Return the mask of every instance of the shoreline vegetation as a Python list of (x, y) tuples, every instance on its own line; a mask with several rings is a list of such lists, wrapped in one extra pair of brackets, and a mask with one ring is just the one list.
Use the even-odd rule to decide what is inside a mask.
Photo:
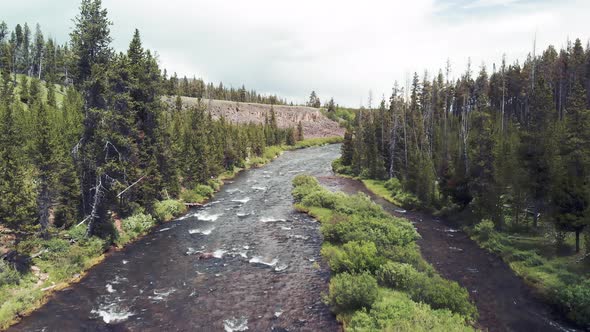
[(324, 238), (321, 252), (332, 273), (328, 292), (324, 299), (346, 330), (355, 331), (382, 330), (447, 331), (472, 331), (478, 315), (476, 307), (470, 302), (468, 292), (456, 283), (442, 278), (431, 265), (423, 259), (415, 242), (420, 236), (408, 220), (391, 216), (364, 194), (350, 195), (331, 192), (321, 186), (315, 177), (300, 174), (293, 181), (293, 194), (296, 209), (309, 214), (321, 223), (321, 232)]
[(336, 161), (334, 171), (340, 176), (352, 178), (362, 181), (366, 188), (374, 194), (396, 205), (409, 210), (420, 210), (444, 217), (448, 220), (459, 225), (480, 247), (500, 257), (511, 269), (514, 273), (525, 281), (532, 289), (535, 295), (552, 306), (571, 322), (581, 327), (588, 326), (590, 314), (590, 282), (585, 277), (589, 272), (580, 255), (570, 255), (567, 247), (571, 248), (575, 247), (575, 239), (571, 236), (564, 239), (565, 248), (560, 252), (556, 251), (555, 244), (540, 233), (498, 231), (494, 226), (493, 222), (485, 219), (472, 225), (461, 221), (465, 218), (471, 218), (468, 212), (461, 212), (456, 209), (444, 207), (438, 210), (424, 205), (416, 198), (407, 203), (399, 197), (416, 197), (411, 194), (403, 192), (396, 179), (382, 180), (363, 179), (336, 172), (340, 163)]
[(188, 212), (188, 205), (202, 204), (210, 199), (219, 191), (226, 181), (235, 177), (243, 171), (253, 168), (261, 167), (270, 162), (286, 151), (342, 142), (342, 137), (309, 138), (296, 142), (293, 146), (285, 145), (266, 147), (262, 156), (248, 159), (241, 168), (236, 167), (231, 171), (223, 172), (207, 185), (201, 184), (192, 189), (183, 189), (177, 199), (165, 199), (154, 204), (154, 215), (144, 212), (138, 212), (124, 219), (114, 218), (118, 236), (110, 246), (106, 240), (94, 236), (86, 238), (86, 225), (82, 224), (60, 232), (47, 241), (34, 235), (19, 242), (16, 247), (17, 253), (31, 256), (31, 271), (22, 274), (12, 269), (1, 269), (0, 280), (0, 330), (4, 330), (43, 305), (50, 300), (53, 293), (80, 281), (92, 267), (102, 262), (112, 250), (122, 250), (125, 246), (138, 240), (151, 232), (159, 224), (171, 221)]

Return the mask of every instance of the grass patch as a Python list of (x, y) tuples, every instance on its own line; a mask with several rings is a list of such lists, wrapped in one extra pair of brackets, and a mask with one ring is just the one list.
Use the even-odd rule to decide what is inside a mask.
[(293, 180), (293, 196), (298, 210), (307, 212), (321, 222), (321, 231), (325, 241), (321, 251), (333, 274), (325, 300), (342, 323), (353, 331), (394, 330), (402, 326), (411, 331), (414, 318), (426, 322), (424, 326), (418, 326), (418, 330), (458, 331), (473, 330), (470, 325), (477, 318), (477, 310), (469, 300), (469, 293), (456, 283), (443, 279), (420, 255), (416, 241), (420, 237), (408, 220), (393, 217), (363, 194), (351, 195), (331, 192), (323, 188), (315, 178), (302, 174)]
[(316, 146), (320, 146), (328, 144), (332, 144), (341, 143), (343, 142), (343, 137), (339, 136), (335, 136), (333, 137), (310, 138), (299, 141), (298, 141), (289, 149), (299, 149), (311, 147)]
[(548, 238), (538, 235), (525, 234), (521, 235), (510, 234), (494, 230), (492, 222), (484, 220), (473, 227), (465, 229), (476, 242), (483, 248), (500, 256), (511, 268), (515, 273), (536, 289), (538, 293), (562, 312), (566, 316), (575, 323), (584, 326), (590, 326), (590, 265), (586, 262), (579, 262), (577, 255), (570, 255), (562, 256), (558, 254), (555, 246)]

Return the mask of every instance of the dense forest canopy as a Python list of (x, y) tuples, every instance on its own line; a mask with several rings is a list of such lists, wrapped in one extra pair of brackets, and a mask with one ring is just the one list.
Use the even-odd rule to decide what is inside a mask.
[(579, 251), (579, 236), (589, 223), (590, 209), (590, 47), (584, 47), (579, 38), (559, 50), (551, 45), (538, 56), (531, 55), (523, 62), (508, 64), (503, 60), (500, 65), (489, 68), (483, 65), (476, 71), (470, 64), (456, 81), (450, 80), (449, 70), (438, 72), (434, 77), (426, 73), (421, 77), (415, 72), (409, 88), (403, 89), (396, 84), (389, 100), (382, 100), (377, 109), (362, 109), (346, 135), (340, 162), (342, 171), (368, 178), (398, 178), (405, 189), (425, 205), (440, 207), (450, 204), (471, 208), (479, 220), (491, 218), (498, 229), (524, 226), (525, 219), (530, 215), (535, 227), (540, 219), (555, 224), (559, 240), (564, 232), (575, 232)]
[(52, 227), (58, 229), (87, 223), (87, 235), (96, 235), (114, 240), (117, 235), (112, 221), (140, 211), (153, 212), (155, 202), (179, 195), (201, 185), (216, 186), (213, 179), (221, 173), (242, 166), (247, 159), (263, 155), (266, 147), (302, 140), (303, 133), (295, 128), (279, 129), (272, 109), (264, 124), (235, 125), (222, 119), (215, 120), (201, 107), (187, 109), (163, 104), (160, 97), (165, 94), (184, 94), (190, 96), (270, 103), (285, 103), (275, 96), (265, 97), (255, 92), (206, 84), (201, 80), (169, 78), (160, 69), (152, 51), (144, 49), (139, 31), (135, 30), (126, 52), (117, 52), (111, 48), (110, 20), (100, 0), (82, 0), (80, 14), (76, 16), (70, 42), (59, 46), (51, 38), (45, 39), (38, 24), (33, 33), (26, 23), (9, 30), (5, 23), (0, 23), (0, 127), (0, 168), (2, 176), (0, 183), (0, 221), (3, 227), (24, 232), (38, 232), (44, 237), (50, 236)]

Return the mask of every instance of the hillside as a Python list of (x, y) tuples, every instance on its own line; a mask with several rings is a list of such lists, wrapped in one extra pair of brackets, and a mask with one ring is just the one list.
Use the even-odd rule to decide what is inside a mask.
[[(304, 134), (305, 138), (344, 136), (344, 129), (340, 127), (338, 123), (328, 118), (321, 113), (319, 109), (301, 106), (285, 106), (273, 105), (276, 115), (279, 128), (296, 127), (300, 120), (303, 126)], [(223, 115), (228, 121), (236, 123), (246, 123), (250, 122), (259, 123), (264, 123), (265, 114), (269, 114), (271, 105), (266, 104), (246, 103), (218, 100), (202, 100), (201, 102), (206, 104), (207, 108), (216, 119)], [(198, 98), (182, 97), (183, 107), (189, 107), (196, 106), (199, 102)], [(164, 97), (164, 101), (174, 105), (174, 97)]]

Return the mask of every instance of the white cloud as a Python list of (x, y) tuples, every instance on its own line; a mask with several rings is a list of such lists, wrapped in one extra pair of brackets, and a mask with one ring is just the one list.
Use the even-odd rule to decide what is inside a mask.
[[(569, 0), (552, 3), (546, 1), (524, 2), (512, 0), (476, 0), (465, 6), (465, 1), (451, 0), (372, 0), (361, 2), (331, 0), (315, 1), (310, 0), (292, 1), (261, 0), (241, 1), (219, 0), (169, 0), (165, 1), (125, 0), (103, 0), (115, 25), (112, 30), (117, 48), (125, 49), (135, 27), (139, 28), (146, 46), (157, 51), (163, 67), (182, 76), (195, 74), (209, 80), (237, 86), (243, 83), (262, 92), (276, 93), (303, 102), (314, 88), (323, 100), (333, 96), (337, 102), (357, 107), (372, 89), (376, 98), (389, 94), (396, 79), (404, 86), (405, 76), (414, 71), (422, 73), (424, 69), (434, 72), (443, 67), (449, 57), (455, 73), (463, 72), (469, 56), (475, 68), (484, 61), (491, 67), (491, 62), (498, 62), (504, 52), (510, 61), (524, 57), (531, 50), (533, 37), (537, 33), (539, 50), (550, 44), (562, 45), (568, 37), (588, 38), (586, 13), (590, 12), (590, 2), (586, 0)], [(41, 20), (46, 31), (66, 31), (71, 26), (69, 13), (78, 6), (78, 0), (55, 0), (54, 6), (67, 8), (68, 17), (50, 16), (41, 12), (31, 14), (17, 5), (7, 8), (30, 22)]]

